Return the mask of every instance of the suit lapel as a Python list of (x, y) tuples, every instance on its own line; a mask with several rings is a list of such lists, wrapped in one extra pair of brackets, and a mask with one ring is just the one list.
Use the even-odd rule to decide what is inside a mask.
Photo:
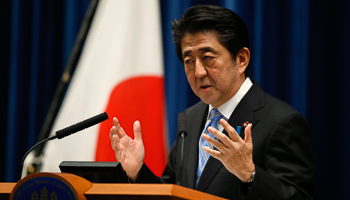
[(201, 104), (199, 109), (194, 113), (194, 115), (190, 118), (188, 118), (188, 123), (191, 125), (186, 127), (192, 127), (192, 128), (189, 132), (190, 140), (188, 144), (189, 144), (189, 148), (185, 149), (189, 149), (188, 158), (187, 169), (188, 167), (187, 174), (189, 183), (189, 187), (193, 189), (195, 188), (198, 159), (198, 144), (199, 138), (201, 134), (206, 121), (206, 117), (208, 112), (208, 105), (204, 103)]
[[(238, 125), (242, 127), (240, 135), (244, 140), (244, 128), (242, 124), (246, 121), (253, 124), (254, 127), (258, 123), (258, 119), (256, 119), (253, 112), (259, 109), (263, 106), (262, 100), (263, 96), (263, 92), (260, 88), (257, 83), (253, 82), (255, 83), (245, 96), (240, 102), (230, 117), (228, 121), (231, 126), (236, 129)], [(197, 190), (201, 191), (205, 191), (214, 177), (215, 177), (218, 172), (223, 165), (220, 161), (213, 157), (210, 157), (203, 171), (199, 182), (197, 186)], [(227, 131), (225, 130), (222, 132), (227, 135), (228, 135)], [(198, 149), (196, 154), (198, 154)], [(197, 161), (198, 163), (198, 158)]]

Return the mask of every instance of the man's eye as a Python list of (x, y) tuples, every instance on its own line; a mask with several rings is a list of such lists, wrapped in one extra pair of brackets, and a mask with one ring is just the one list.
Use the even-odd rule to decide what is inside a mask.
[(203, 60), (204, 58), (204, 60), (208, 60), (212, 57), (208, 56), (204, 56)]
[(186, 62), (184, 63), (188, 64), (192, 63), (192, 60), (188, 59), (184, 61)]

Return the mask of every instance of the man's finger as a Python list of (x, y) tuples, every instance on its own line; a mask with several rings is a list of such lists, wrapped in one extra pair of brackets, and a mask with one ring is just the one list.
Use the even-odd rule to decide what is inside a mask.
[(117, 127), (119, 126), (119, 120), (115, 117), (113, 117), (113, 125)]
[(220, 160), (219, 157), (221, 154), (221, 152), (216, 150), (214, 150), (206, 146), (203, 147), (203, 148), (209, 155), (214, 157), (215, 158)]
[(250, 122), (250, 125), (249, 123), (245, 129), (245, 143), (252, 143), (252, 138), (251, 133), (252, 125)]
[[(226, 146), (226, 144), (224, 144), (217, 140), (213, 138), (206, 134), (203, 134), (202, 136), (207, 142), (211, 144), (220, 151), (224, 150), (224, 149)], [(225, 140), (224, 136), (225, 137), (228, 139), (227, 136), (218, 131), (214, 128), (213, 127), (209, 127), (208, 130), (211, 133), (216, 137), (221, 140)]]
[(116, 128), (116, 134), (121, 138), (125, 136), (126, 134), (124, 130), (120, 125), (119, 121), (115, 116), (113, 119), (113, 124)]
[(118, 135), (113, 135), (112, 137), (112, 141), (116, 142), (117, 143), (121, 142), (120, 141), (120, 139)]
[(112, 127), (110, 130), (109, 138), (112, 140), (113, 135), (117, 134), (116, 133), (116, 128), (117, 127), (113, 126)]
[(221, 141), (219, 141), (217, 140), (209, 136), (210, 135), (203, 134), (204, 137), (203, 137), (207, 142), (211, 144), (221, 152), (224, 152), (228, 147), (232, 145), (232, 141), (224, 134), (217, 130), (213, 127), (209, 127), (208, 130), (213, 135)]
[(120, 140), (118, 136), (117, 135), (113, 135), (111, 139), (111, 145), (113, 150), (117, 152), (119, 150), (120, 146), (119, 141), (120, 143)]
[(139, 121), (135, 121), (134, 124), (133, 128), (134, 130), (134, 139), (137, 140), (141, 140), (142, 142), (141, 130), (141, 126)]
[(241, 140), (241, 139), (237, 132), (236, 131), (226, 120), (222, 119), (220, 121), (221, 124), (228, 133), (230, 137), (232, 140), (233, 141), (237, 142), (237, 141)]

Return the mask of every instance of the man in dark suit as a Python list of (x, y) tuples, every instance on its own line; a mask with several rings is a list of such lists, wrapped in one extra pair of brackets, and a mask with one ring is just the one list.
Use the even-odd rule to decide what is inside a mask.
[(181, 178), (179, 171), (181, 146), (177, 140), (174, 144), (169, 154), (168, 163), (161, 177), (156, 177), (142, 161), (145, 155), (141, 135), (141, 125), (137, 120), (134, 124), (134, 140), (127, 136), (116, 118), (112, 119), (114, 124), (110, 132), (112, 147), (115, 151), (117, 160), (120, 161), (130, 181), (142, 183), (174, 183), (181, 180), (181, 185), (229, 199), (315, 199), (314, 181), (315, 177), (315, 169), (310, 140), (310, 133), (305, 118), (289, 105), (265, 93), (256, 82), (249, 79), (249, 65), (250, 57), (248, 33), (244, 23), (239, 16), (230, 10), (215, 6), (201, 6), (193, 6), (178, 20), (173, 21), (173, 35), (178, 57), (184, 64), (185, 72), (192, 90), (202, 101), (184, 111), (187, 117), (186, 125), (188, 134), (184, 144), (183, 167)]

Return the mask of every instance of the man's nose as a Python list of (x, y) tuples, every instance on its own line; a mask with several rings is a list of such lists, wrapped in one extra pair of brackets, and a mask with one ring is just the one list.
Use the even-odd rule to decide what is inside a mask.
[(197, 78), (201, 78), (207, 75), (207, 72), (205, 67), (201, 61), (197, 60), (196, 62), (195, 75)]

